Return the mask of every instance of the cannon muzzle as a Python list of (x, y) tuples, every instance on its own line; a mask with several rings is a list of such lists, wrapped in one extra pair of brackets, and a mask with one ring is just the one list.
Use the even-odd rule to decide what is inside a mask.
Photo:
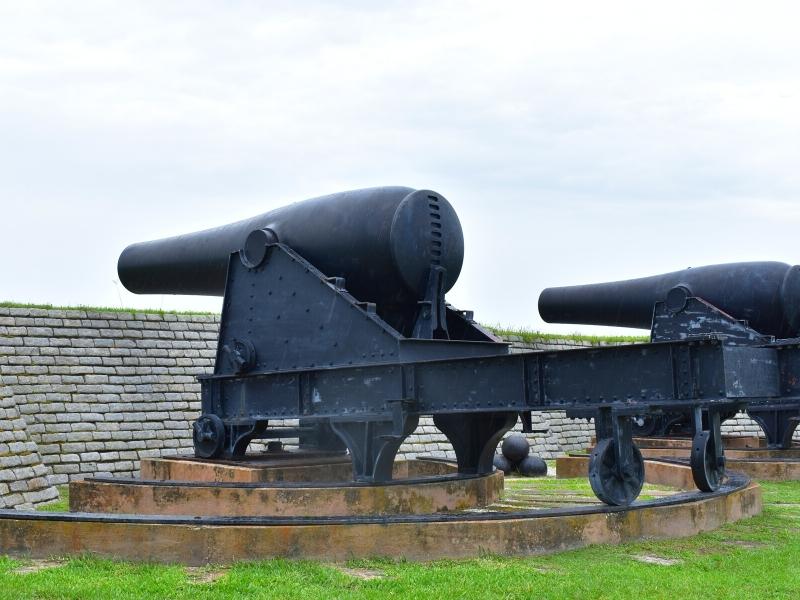
[(800, 331), (800, 266), (792, 266), (778, 262), (744, 262), (699, 267), (648, 277), (607, 283), (549, 288), (541, 293), (538, 304), (540, 315), (547, 322), (629, 327), (650, 329), (655, 302), (666, 300), (668, 292), (675, 287), (682, 287), (692, 296), (699, 297), (735, 318), (748, 321), (750, 327), (763, 334), (784, 338), (796, 337)]
[(270, 240), (286, 244), (327, 276), (345, 278), (347, 288), (358, 300), (395, 305), (415, 302), (424, 298), (431, 266), (445, 267), (444, 291), (449, 290), (457, 280), (463, 261), (464, 246), (462, 229), (455, 211), (444, 197), (434, 192), (403, 187), (380, 187), (344, 192), (302, 201), (251, 218), (213, 229), (128, 246), (119, 257), (118, 270), (120, 280), (127, 289), (136, 293), (208, 295), (224, 295), (229, 255), (243, 248), (248, 235), (255, 230), (265, 230)]

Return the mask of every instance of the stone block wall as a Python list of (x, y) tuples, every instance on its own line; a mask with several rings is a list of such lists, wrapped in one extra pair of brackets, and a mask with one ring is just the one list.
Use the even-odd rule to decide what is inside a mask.
[(136, 475), (140, 458), (170, 453), (191, 451), (191, 424), (199, 410), (199, 388), (194, 376), (210, 370), (214, 360), (218, 322), (214, 316), (4, 308), (0, 310), (0, 374), (25, 422), (30, 439), (37, 444), (42, 461), (49, 469), (51, 483), (61, 484), (76, 476), (101, 474)]
[[(758, 436), (763, 437), (763, 432), (759, 425), (745, 413), (739, 413), (733, 418), (723, 423), (721, 430), (724, 435), (749, 436)], [(800, 430), (795, 432), (794, 438), (800, 440)]]
[(3, 386), (0, 379), (0, 446), (0, 508), (8, 508), (29, 509), (38, 504), (56, 499), (59, 494), (49, 480), (49, 470), (42, 462), (37, 445), (28, 434), (27, 423), (20, 415), (13, 396), (8, 388)]

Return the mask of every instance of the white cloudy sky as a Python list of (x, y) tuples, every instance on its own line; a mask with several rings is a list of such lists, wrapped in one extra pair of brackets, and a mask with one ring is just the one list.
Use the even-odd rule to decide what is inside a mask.
[(467, 247), (463, 274), (448, 299), (458, 307), (473, 309), (481, 321), (562, 331), (590, 328), (541, 323), (535, 305), (542, 287), (633, 277), (708, 263), (763, 259), (800, 262), (797, 233), (800, 229), (800, 10), (796, 2), (435, 2), (201, 2), (49, 2), (0, 0), (0, 299), (49, 303), (218, 309), (219, 299), (131, 295), (116, 284), (116, 258), (127, 243), (208, 227), (256, 214), (295, 200), (351, 188), (393, 184), (436, 189), (454, 204), (464, 227)]

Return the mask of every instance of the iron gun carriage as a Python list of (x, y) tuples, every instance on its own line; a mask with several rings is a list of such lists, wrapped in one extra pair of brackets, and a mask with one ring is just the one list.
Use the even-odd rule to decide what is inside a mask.
[[(546, 322), (603, 325), (651, 329), (651, 342), (685, 339), (720, 338), (727, 347), (760, 347), (774, 355), (779, 366), (774, 397), (769, 398), (751, 398), (746, 405), (747, 414), (763, 428), (769, 448), (789, 448), (796, 428), (800, 422), (800, 400), (797, 396), (796, 383), (799, 374), (796, 351), (800, 335), (800, 267), (777, 262), (744, 262), (693, 268), (632, 280), (544, 289), (539, 299), (539, 312)], [(641, 436), (661, 436), (673, 433), (693, 433), (692, 417), (685, 412), (665, 411), (658, 414), (641, 415), (634, 420), (634, 434)], [(743, 376), (753, 376), (743, 364), (737, 371)], [(590, 417), (591, 413), (570, 411), (574, 417)], [(723, 421), (734, 416), (736, 411), (720, 413)]]
[[(687, 293), (656, 304), (660, 334), (655, 343), (542, 352), (510, 353), (508, 345), (475, 322), (472, 312), (457, 310), (446, 302), (445, 293), (455, 284), (463, 262), (464, 241), (460, 223), (450, 203), (437, 192), (399, 187), (384, 187), (347, 192), (305, 201), (219, 228), (127, 247), (119, 258), (120, 281), (133, 292), (225, 295), (214, 372), (200, 377), (202, 414), (193, 426), (197, 457), (241, 459), (252, 439), (299, 437), (301, 448), (350, 452), (355, 480), (380, 483), (391, 479), (394, 458), (403, 440), (415, 430), (420, 416), (428, 415), (453, 445), (460, 474), (489, 474), (497, 442), (520, 418), (529, 424), (531, 410), (589, 410), (594, 414), (598, 443), (591, 455), (589, 474), (594, 493), (607, 504), (628, 505), (638, 496), (645, 478), (642, 456), (632, 441), (632, 416), (672, 411), (692, 414), (697, 444), (691, 460), (698, 488), (709, 492), (719, 487), (725, 468), (719, 433), (720, 415), (737, 410), (751, 400), (780, 397), (778, 347), (722, 312)], [(696, 337), (668, 333), (699, 310), (715, 315), (724, 335)], [(299, 421), (297, 428), (274, 427), (285, 418)], [(755, 336), (747, 343), (732, 345), (729, 338)], [(786, 382), (792, 394), (800, 382)]]

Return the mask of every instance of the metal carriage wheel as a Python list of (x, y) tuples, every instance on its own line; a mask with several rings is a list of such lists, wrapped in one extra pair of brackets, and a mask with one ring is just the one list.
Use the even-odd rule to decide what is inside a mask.
[(641, 452), (635, 444), (631, 443), (629, 460), (623, 465), (619, 464), (617, 449), (613, 437), (600, 440), (591, 453), (589, 465), (589, 478), (591, 486), (596, 496), (606, 504), (621, 506), (630, 505), (638, 496), (644, 484), (644, 462)]
[(713, 431), (697, 431), (693, 439), (690, 461), (694, 481), (698, 489), (704, 492), (714, 492), (720, 488), (725, 472), (725, 460), (717, 450)]

